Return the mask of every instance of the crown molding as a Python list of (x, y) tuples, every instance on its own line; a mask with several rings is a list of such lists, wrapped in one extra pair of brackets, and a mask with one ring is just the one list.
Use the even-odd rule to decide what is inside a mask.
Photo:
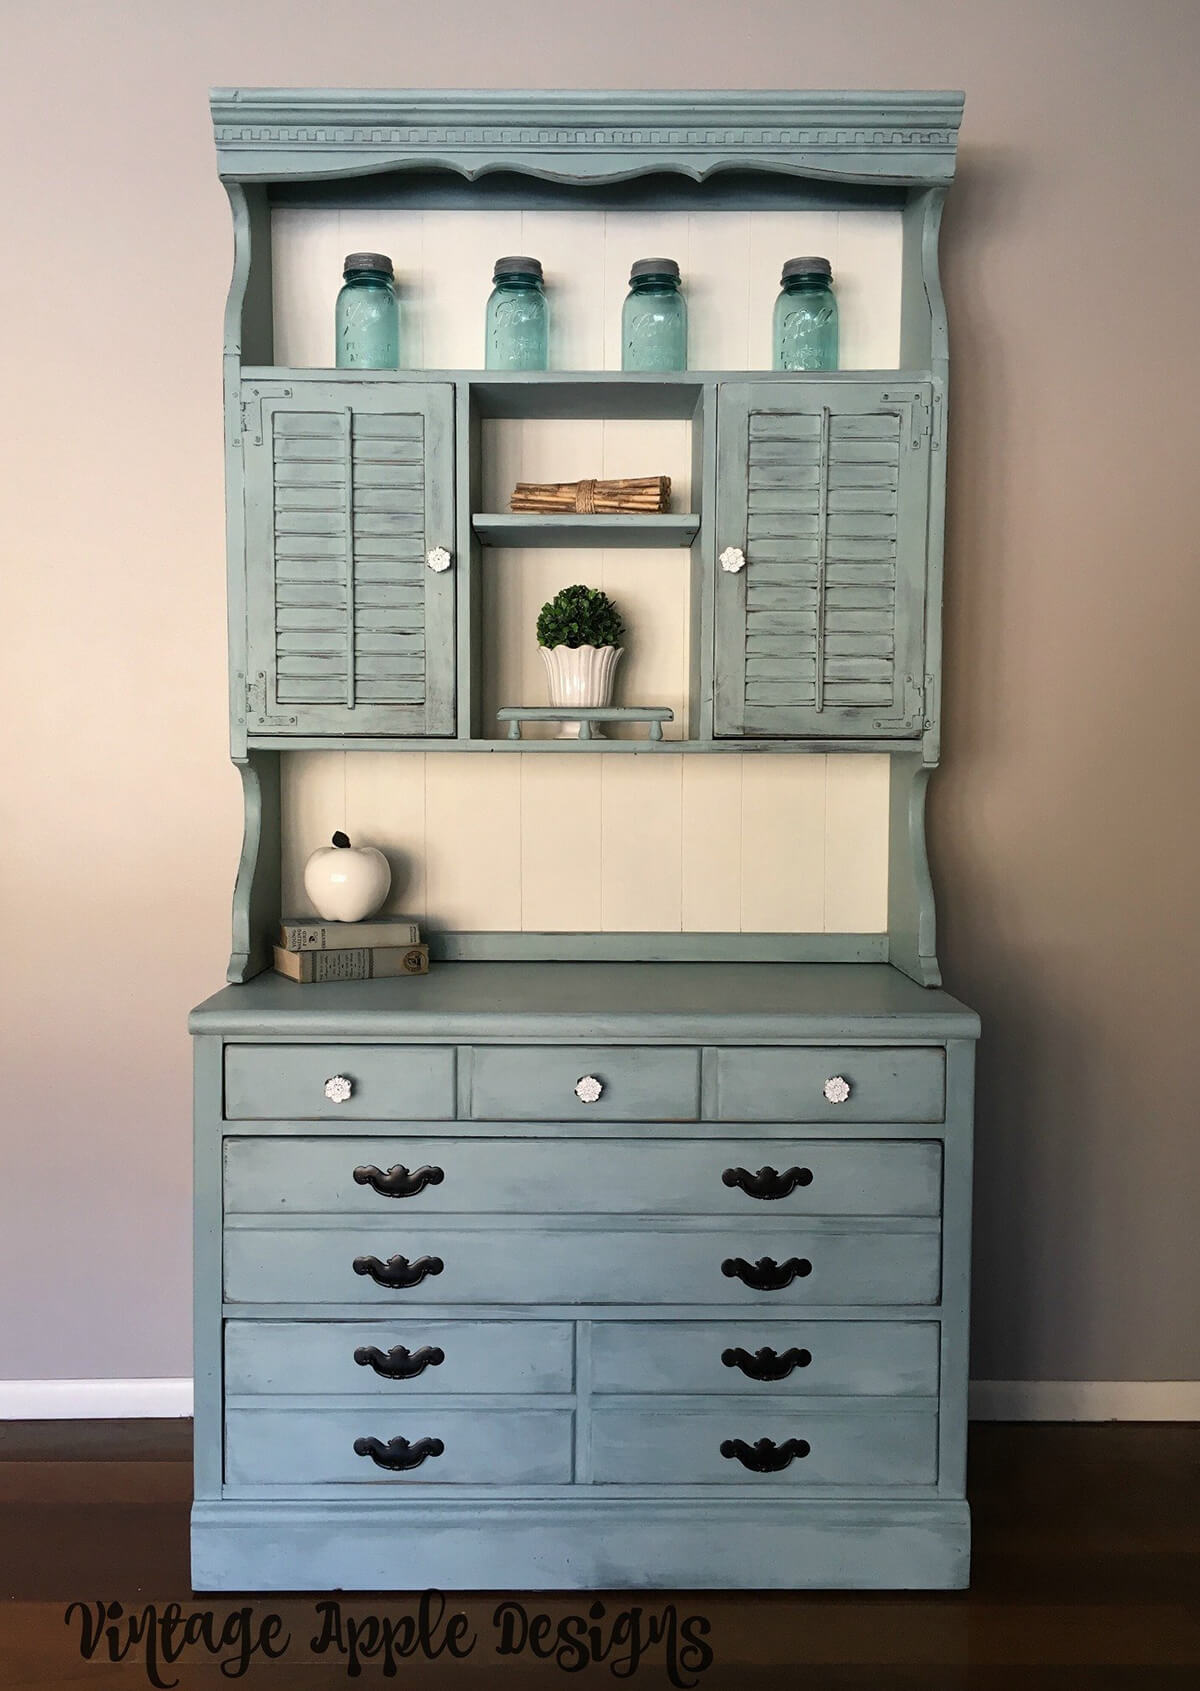
[(665, 171), (701, 180), (721, 170), (760, 170), (836, 181), (917, 186), (947, 184), (953, 177), (963, 95), (955, 92), (527, 91), (215, 89), (210, 98), (220, 173), (230, 181), (277, 181), (368, 174), (393, 170), (445, 168), (469, 180), (495, 170), (515, 171), (556, 182), (597, 183)]

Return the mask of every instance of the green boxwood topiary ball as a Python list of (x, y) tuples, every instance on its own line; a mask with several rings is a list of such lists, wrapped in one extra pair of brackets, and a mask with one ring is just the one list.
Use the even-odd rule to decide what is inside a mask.
[(582, 585), (573, 585), (563, 589), (540, 608), (536, 628), (538, 642), (542, 647), (618, 646), (625, 632), (623, 622), (614, 604), (603, 591)]

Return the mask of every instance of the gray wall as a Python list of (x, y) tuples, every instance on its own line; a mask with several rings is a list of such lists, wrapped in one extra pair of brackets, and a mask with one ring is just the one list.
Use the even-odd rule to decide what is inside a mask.
[(188, 1006), (220, 982), (240, 816), (237, 783), (225, 760), (219, 333), (230, 248), (227, 211), (214, 171), (205, 95), (210, 83), (311, 84), (965, 87), (969, 102), (944, 245), (954, 340), (946, 761), (933, 793), (933, 835), (948, 983), (982, 1011), (975, 1375), (990, 1379), (1200, 1377), (1195, 1216), (1200, 1195), (1195, 1069), (1196, 606), (1195, 433), (1199, 8), (1185, 0), (842, 0), (836, 5), (611, 0), (605, 9), (526, 0), (520, 9), (470, 1), (358, 3), (66, 3), (8, 9), (0, 80), (8, 227), (0, 278), (9, 400), (3, 538), (6, 753), (0, 1377), (182, 1375), (189, 1371)]

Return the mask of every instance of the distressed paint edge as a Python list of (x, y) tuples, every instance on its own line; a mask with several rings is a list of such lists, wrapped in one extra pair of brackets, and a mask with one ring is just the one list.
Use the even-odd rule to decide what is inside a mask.
[(201, 1035), (194, 1040), (193, 1073), (193, 1177), (194, 1187), (192, 1241), (193, 1375), (190, 1406), (193, 1419), (193, 1488), (195, 1498), (219, 1498), (223, 1481), (224, 1419), (223, 1225), (223, 1141), (220, 1129), (224, 1108), (224, 1042), (219, 1035)]
[(191, 1516), (192, 1578), (196, 1590), (343, 1589), (362, 1590), (436, 1588), (450, 1590), (607, 1590), (617, 1569), (622, 1583), (641, 1589), (951, 1589), (965, 1587), (969, 1579), (970, 1513), (965, 1502), (833, 1501), (810, 1498), (606, 1500), (582, 1485), (580, 1498), (519, 1504), (477, 1496), (437, 1502), (406, 1498), (404, 1533), (397, 1534), (397, 1500), (311, 1503), (231, 1500), (194, 1504)]
[[(939, 241), (946, 191), (934, 188), (914, 197), (914, 208), (920, 212), (919, 239), (910, 243), (919, 253), (927, 339), (923, 336), (919, 349), (926, 354), (931, 374), (929, 477), (927, 511), (923, 697), (923, 761), (936, 765), (940, 756), (942, 652), (949, 363), (948, 319), (940, 272)], [(902, 344), (902, 353), (913, 349), (907, 344)]]

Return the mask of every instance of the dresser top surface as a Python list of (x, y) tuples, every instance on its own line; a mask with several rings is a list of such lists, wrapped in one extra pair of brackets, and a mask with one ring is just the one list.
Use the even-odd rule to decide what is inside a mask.
[(977, 1015), (943, 991), (924, 988), (885, 964), (541, 962), (448, 962), (434, 965), (427, 977), (301, 985), (271, 972), (221, 990), (191, 1012), (191, 1032), (270, 1037), (405, 1038), (493, 1037), (742, 1041), (856, 1038), (897, 1039), (976, 1038), (980, 1029)]

